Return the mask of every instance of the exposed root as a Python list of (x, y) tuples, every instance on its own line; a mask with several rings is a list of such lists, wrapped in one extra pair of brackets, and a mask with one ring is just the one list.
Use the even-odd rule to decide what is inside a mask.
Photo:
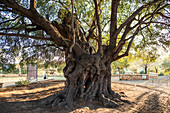
[[(95, 89), (91, 89), (94, 91), (92, 92), (90, 92), (86, 95), (83, 96), (86, 97), (81, 100), (88, 100), (89, 102), (93, 102), (92, 101), (97, 99), (98, 100), (102, 102), (105, 107), (110, 108), (114, 108), (119, 106), (120, 105), (122, 104), (120, 103), (126, 103), (130, 104), (131, 103), (127, 100), (123, 100), (119, 98), (112, 96), (114, 95), (109, 94), (109, 96), (104, 95), (104, 93), (100, 95), (99, 94), (96, 98), (96, 94), (98, 90), (98, 87), (92, 87)], [(61, 109), (75, 109), (74, 106), (74, 100), (72, 101), (67, 101), (66, 96), (67, 92), (66, 94), (66, 91), (61, 91), (63, 92), (60, 92), (54, 95), (42, 102), (41, 101), (41, 105), (52, 105), (50, 106), (54, 109), (58, 109), (56, 108)], [(80, 96), (79, 98), (77, 97), (73, 99), (80, 99)], [(96, 86), (98, 86), (97, 84)]]
[(112, 108), (120, 106), (117, 104), (119, 103), (113, 102), (115, 101), (108, 99), (110, 98), (105, 98), (104, 95), (101, 95), (99, 98), (100, 101), (102, 101), (103, 105), (106, 107)]
[(52, 108), (57, 108), (55, 107), (65, 99), (66, 93), (65, 91), (62, 91), (58, 93), (51, 96), (40, 103), (40, 105), (45, 105), (52, 104)]

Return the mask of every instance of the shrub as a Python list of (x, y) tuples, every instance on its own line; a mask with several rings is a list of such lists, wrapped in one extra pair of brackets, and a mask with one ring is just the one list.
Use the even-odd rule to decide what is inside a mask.
[(170, 71), (166, 71), (168, 72), (164, 72), (164, 75), (170, 75)]
[(146, 73), (142, 70), (141, 72), (140, 70), (140, 74), (144, 74)]
[(31, 82), (27, 79), (25, 80), (21, 80), (17, 82), (15, 82), (16, 85), (20, 86), (24, 85), (27, 85)]
[(163, 76), (165, 75), (161, 72), (158, 76)]

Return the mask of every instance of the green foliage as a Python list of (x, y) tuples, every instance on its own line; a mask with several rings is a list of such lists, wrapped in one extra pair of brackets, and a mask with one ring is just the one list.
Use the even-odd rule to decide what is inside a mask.
[(3, 64), (1, 68), (0, 66), (1, 69), (0, 70), (2, 70), (1, 73), (5, 74), (12, 73), (16, 73), (17, 69), (15, 64), (4, 64), (6, 65)]
[(141, 44), (139, 47), (139, 44), (136, 48), (135, 46), (135, 51), (137, 51), (133, 54), (135, 59), (135, 60), (139, 61), (143, 66), (146, 66), (151, 63), (155, 62), (158, 57), (160, 56), (158, 52), (158, 50), (155, 46), (154, 48), (154, 45), (150, 45), (150, 47), (146, 47), (146, 45), (142, 46)]
[[(10, 74), (8, 73), (13, 74), (19, 74), (19, 68), (15, 65), (17, 64), (4, 64), (0, 65), (0, 74)], [(21, 74), (26, 74), (27, 73), (27, 69), (23, 67), (21, 67)]]
[(111, 66), (113, 70), (114, 68), (114, 70), (118, 69), (119, 72), (123, 74), (124, 72), (123, 68), (124, 70), (124, 68), (128, 69), (126, 68), (130, 66), (130, 65), (128, 61), (128, 58), (124, 58), (113, 62)]
[(27, 74), (27, 69), (25, 68), (21, 68), (21, 74)]
[(165, 75), (161, 72), (161, 73), (157, 75), (159, 76), (163, 76)]
[(170, 57), (168, 58), (167, 58), (163, 61), (162, 66), (165, 70), (166, 71), (170, 71)]
[(164, 75), (169, 75), (170, 73), (170, 57), (169, 57), (165, 59), (161, 65), (165, 71), (163, 72), (167, 73)]
[[(30, 38), (18, 37), (0, 36), (0, 49), (1, 47), (0, 56), (0, 69), (3, 64), (1, 61), (4, 59), (8, 60), (7, 64), (12, 62), (10, 61), (14, 61), (17, 56), (21, 57), (21, 64), (23, 65), (35, 63), (40, 67), (44, 66), (45, 68), (51, 66), (58, 67), (58, 64), (63, 63), (64, 59), (64, 52), (61, 51), (62, 47), (59, 49), (56, 46), (52, 41), (35, 40)], [(137, 38), (133, 44), (136, 48), (141, 48), (138, 50), (139, 56), (143, 58), (143, 62), (154, 62), (157, 57), (153, 53), (157, 52), (155, 51), (147, 53), (145, 52), (147, 51), (141, 52), (145, 47), (152, 47), (149, 45), (154, 45), (156, 46), (151, 48), (154, 50), (158, 47), (155, 45), (163, 46), (166, 49), (169, 45), (169, 41), (167, 33), (160, 32), (169, 28), (164, 25), (158, 24), (152, 24), (139, 33)], [(20, 13), (15, 14), (8, 11), (2, 11), (7, 9), (0, 3), (0, 9), (2, 12), (0, 16), (0, 20), (3, 22), (12, 19), (17, 18), (13, 21), (6, 22), (1, 24), (0, 29), (5, 27), (5, 30), (2, 30), (0, 32), (4, 32), (22, 34), (26, 35), (28, 34), (34, 36), (45, 37), (50, 38), (43, 30), (39, 30), (32, 32), (28, 32), (25, 28), (35, 28), (35, 26), (26, 26), (32, 24), (34, 24), (27, 18), (22, 16), (22, 14)], [(71, 0), (38, 0), (36, 5), (38, 13), (44, 17), (49, 16), (49, 22), (56, 21), (60, 24), (62, 19), (66, 13), (71, 12)], [(85, 32), (86, 37), (95, 17), (94, 3), (93, 0), (75, 0), (74, 2), (75, 10), (74, 14), (80, 22)], [(153, 1), (154, 0), (120, 0), (119, 6), (117, 12), (117, 28), (131, 16), (134, 12), (137, 9), (148, 2)], [(111, 0), (104, 0), (100, 2), (101, 6), (99, 12), (102, 32), (102, 36), (103, 44), (109, 45), (109, 40), (110, 34), (109, 32), (110, 28), (109, 24), (111, 19)], [(143, 10), (134, 18), (139, 21), (143, 15), (151, 13), (152, 14), (156, 8), (158, 6), (159, 2), (154, 4), (154, 5)], [(27, 9), (29, 9), (29, 0), (17, 0), (17, 3)], [(97, 42), (94, 38), (89, 41), (90, 46), (91, 46), (97, 50)], [(154, 18), (152, 18), (152, 21), (160, 20), (169, 22), (170, 21), (163, 18), (157, 17), (160, 15), (154, 15)], [(117, 42), (119, 41), (123, 34), (125, 27), (118, 36)], [(129, 44), (126, 42), (122, 50), (124, 52)], [(126, 36), (128, 37), (134, 34), (134, 29)], [(123, 68), (122, 63), (115, 62), (116, 65), (120, 64), (119, 68)], [(94, 34), (97, 38), (97, 29), (95, 29)], [(137, 23), (135, 20), (130, 27), (131, 27)], [(140, 53), (146, 53), (143, 57)], [(7, 57), (5, 58), (1, 57), (1, 55)], [(164, 12), (163, 8), (160, 12)], [(8, 28), (12, 28), (13, 29), (6, 30)], [(47, 46), (49, 45), (55, 45), (53, 46)], [(62, 60), (57, 60), (62, 58)]]
[[(21, 68), (21, 74), (26, 74), (27, 73), (27, 69), (25, 68)], [(15, 72), (15, 74), (19, 74), (19, 68), (17, 68)]]
[(30, 81), (29, 82), (28, 78), (25, 80), (21, 80), (17, 82), (14, 83), (18, 86), (26, 85), (29, 85)]
[(60, 73), (62, 73), (65, 66), (65, 63), (63, 63), (57, 67), (57, 71)]
[(142, 70), (141, 72), (140, 70), (140, 74), (144, 74), (146, 73)]

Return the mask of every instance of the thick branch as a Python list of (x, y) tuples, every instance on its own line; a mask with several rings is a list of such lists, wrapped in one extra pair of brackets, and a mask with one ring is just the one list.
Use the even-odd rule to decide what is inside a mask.
[(99, 35), (99, 40), (98, 45), (100, 53), (103, 53), (102, 44), (102, 34), (101, 29), (99, 16), (98, 11), (98, 7), (99, 9), (97, 2), (97, 0), (94, 0), (95, 6), (95, 11), (97, 22), (98, 29)]
[(111, 19), (110, 32), (110, 45), (114, 47), (116, 46), (116, 37), (113, 37), (113, 36), (117, 29), (117, 11), (120, 0), (112, 0), (111, 11)]
[(94, 19), (92, 24), (89, 30), (88, 31), (89, 33), (87, 37), (86, 36), (87, 43), (91, 37), (92, 38), (93, 38), (94, 32), (95, 28), (96, 30), (95, 23), (95, 19)]
[(36, 10), (36, 0), (30, 0), (30, 9), (32, 10)]
[(155, 13), (158, 14), (163, 17), (169, 19), (170, 19), (170, 17), (165, 15), (160, 12)]
[(27, 17), (35, 24), (43, 28), (44, 28), (44, 29), (48, 35), (50, 35), (53, 39), (53, 40), (56, 44), (60, 45), (60, 44), (66, 46), (68, 45), (65, 42), (64, 44), (65, 40), (62, 44), (60, 42), (60, 41), (56, 39), (60, 38), (60, 40), (64, 39), (65, 38), (61, 36), (61, 35), (56, 28), (56, 27), (53, 26), (50, 22), (37, 12), (35, 11), (32, 12), (32, 10), (28, 10), (17, 4), (18, 3), (13, 0), (1, 0), (2, 3), (6, 6), (12, 8), (12, 9), (17, 11), (21, 13), (23, 17), (24, 16)]
[(76, 41), (75, 38), (75, 32), (74, 19), (73, 15), (74, 11), (74, 2), (75, 1), (71, 0), (72, 8), (72, 12), (71, 16), (72, 14), (72, 19), (71, 28), (73, 36), (72, 35), (73, 39), (73, 43), (71, 47), (70, 48), (70, 52), (72, 52), (72, 48), (74, 47)]

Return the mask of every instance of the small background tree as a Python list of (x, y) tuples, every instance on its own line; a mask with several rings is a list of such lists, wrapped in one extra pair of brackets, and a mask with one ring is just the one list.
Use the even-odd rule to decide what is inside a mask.
[(164, 74), (166, 75), (170, 75), (170, 57), (167, 58), (166, 57), (161, 65), (162, 66), (164, 70)]

